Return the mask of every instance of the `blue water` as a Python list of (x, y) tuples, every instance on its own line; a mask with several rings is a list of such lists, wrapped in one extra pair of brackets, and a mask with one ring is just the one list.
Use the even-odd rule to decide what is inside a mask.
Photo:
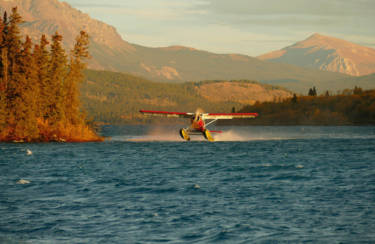
[(124, 126), (120, 127), (106, 126), (102, 130), (103, 135), (112, 136), (112, 140), (101, 143), (88, 143), (66, 144), (59, 143), (21, 144), (0, 143), (0, 243), (273, 243), (277, 242), (298, 243), (375, 243), (375, 127), (243, 127), (223, 128), (228, 131), (217, 136), (218, 142), (211, 143), (197, 139), (190, 142), (180, 141), (175, 127)]

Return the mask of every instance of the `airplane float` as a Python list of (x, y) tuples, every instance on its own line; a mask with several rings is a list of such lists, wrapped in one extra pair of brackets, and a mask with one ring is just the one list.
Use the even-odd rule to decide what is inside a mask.
[[(147, 115), (167, 117), (182, 118), (189, 118), (191, 123), (190, 127), (181, 128), (179, 132), (181, 137), (186, 141), (190, 141), (190, 135), (203, 135), (206, 140), (211, 141), (215, 141), (211, 133), (221, 133), (221, 131), (208, 130), (207, 127), (218, 120), (223, 119), (253, 118), (257, 117), (259, 115), (256, 113), (204, 113), (198, 109), (195, 113), (181, 112), (155, 111), (140, 110), (140, 113)], [(207, 120), (210, 122), (206, 123), (206, 121)]]

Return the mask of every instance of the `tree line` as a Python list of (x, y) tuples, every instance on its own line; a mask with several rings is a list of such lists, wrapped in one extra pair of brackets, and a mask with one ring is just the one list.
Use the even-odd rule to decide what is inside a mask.
[[(81, 100), (85, 110), (95, 121), (111, 124), (158, 123), (175, 123), (176, 121), (169, 118), (165, 120), (161, 118), (154, 118), (145, 116), (139, 113), (139, 109), (154, 110), (181, 111), (189, 111), (194, 112), (197, 108), (201, 108), (205, 111), (214, 112), (222, 112), (230, 109), (234, 106), (239, 108), (241, 104), (237, 102), (219, 101), (212, 101), (201, 96), (198, 92), (200, 85), (209, 83), (208, 81), (200, 82), (171, 83), (150, 81), (130, 74), (107, 71), (92, 70), (86, 69), (84, 73), (86, 77), (86, 81), (82, 83), (81, 93), (82, 92)], [(209, 81), (220, 83), (224, 81)], [(248, 81), (237, 81), (243, 83)]]
[(362, 90), (359, 86), (353, 89), (346, 89), (341, 94), (331, 95), (327, 93), (317, 96), (315, 87), (309, 90), (308, 96), (298, 96), (294, 93), (293, 97), (277, 103), (273, 102), (257, 103), (253, 105), (244, 107), (238, 112), (258, 112), (260, 116), (255, 119), (250, 121), (238, 121), (237, 123), (247, 124), (268, 125), (375, 125), (375, 90)]
[(20, 30), (20, 24), (24, 22), (14, 6), (9, 17), (6, 11), (0, 21), (0, 130), (0, 141), (19, 141), (23, 142), (38, 141), (89, 141), (102, 140), (87, 124), (84, 113), (80, 109), (80, 97), (79, 85), (84, 78), (82, 73), (86, 66), (84, 60), (89, 57), (89, 38), (87, 33), (82, 30), (77, 37), (74, 46), (68, 56), (62, 45), (63, 37), (57, 32), (52, 36), (50, 42), (45, 35), (41, 36), (38, 43), (34, 44), (29, 36), (23, 37)]

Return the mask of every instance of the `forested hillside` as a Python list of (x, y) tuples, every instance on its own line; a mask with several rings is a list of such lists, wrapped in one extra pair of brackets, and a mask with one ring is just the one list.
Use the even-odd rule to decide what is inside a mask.
[(357, 87), (352, 90), (344, 90), (341, 94), (333, 96), (327, 93), (318, 97), (314, 92), (312, 96), (295, 96), (278, 103), (273, 102), (257, 103), (252, 106), (246, 106), (239, 111), (242, 112), (258, 112), (259, 116), (256, 120), (248, 121), (236, 121), (236, 123), (266, 125), (375, 125), (375, 90), (369, 90), (365, 91)]
[[(82, 87), (82, 100), (87, 112), (93, 120), (109, 123), (141, 123), (150, 121), (139, 113), (139, 109), (156, 110), (181, 111), (194, 112), (197, 108), (201, 108), (205, 111), (212, 112), (256, 112), (260, 115), (254, 120), (227, 121), (223, 123), (238, 124), (269, 125), (359, 125), (375, 124), (375, 90), (363, 90), (359, 88), (342, 90), (339, 94), (331, 95), (328, 91), (319, 96), (315, 88), (310, 89), (308, 96), (294, 95), (288, 91), (277, 87), (264, 85), (254, 81), (212, 81), (190, 82), (180, 84), (152, 82), (142, 78), (127, 74), (105, 71), (85, 70), (86, 79)], [(367, 82), (373, 82), (373, 76), (366, 76)], [(175, 123), (176, 121), (167, 120), (162, 123), (170, 122)], [(162, 121), (158, 117), (154, 122)], [(359, 80), (365, 77), (358, 77)]]
[(145, 117), (138, 112), (141, 109), (179, 111), (186, 111), (193, 112), (198, 108), (211, 112), (230, 112), (234, 109), (242, 107), (246, 104), (252, 104), (258, 101), (266, 101), (281, 100), (292, 96), (292, 93), (284, 89), (268, 85), (264, 85), (254, 81), (213, 81), (189, 82), (180, 84), (170, 83), (154, 82), (128, 74), (104, 71), (85, 70), (86, 79), (82, 87), (82, 100), (85, 108), (89, 115), (96, 121), (100, 121), (108, 123), (128, 123), (141, 122), (145, 121)]
[(81, 31), (80, 35), (76, 38), (76, 42), (68, 57), (61, 43), (63, 37), (56, 32), (53, 36), (50, 44), (47, 37), (42, 35), (39, 43), (34, 45), (28, 35), (24, 38), (20, 33), (19, 25), (23, 22), (16, 8), (13, 8), (9, 19), (5, 11), (4, 17), (0, 19), (0, 51), (1, 55), (0, 64), (0, 141), (28, 142), (33, 141), (94, 141), (101, 140), (87, 124), (84, 115), (80, 110), (79, 91), (79, 85), (83, 78), (82, 72), (85, 67), (84, 59), (89, 56), (88, 50), (89, 40), (87, 33)]

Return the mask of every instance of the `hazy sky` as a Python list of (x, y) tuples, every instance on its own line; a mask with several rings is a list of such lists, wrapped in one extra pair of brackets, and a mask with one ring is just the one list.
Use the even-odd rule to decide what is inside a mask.
[(287, 46), (304, 39), (315, 32), (348, 40), (358, 44), (375, 48), (375, 0), (105, 0), (64, 0), (68, 3), (93, 17), (116, 27), (118, 31), (126, 41), (146, 46), (157, 47), (175, 45), (182, 45), (219, 53), (240, 53), (255, 56)]

